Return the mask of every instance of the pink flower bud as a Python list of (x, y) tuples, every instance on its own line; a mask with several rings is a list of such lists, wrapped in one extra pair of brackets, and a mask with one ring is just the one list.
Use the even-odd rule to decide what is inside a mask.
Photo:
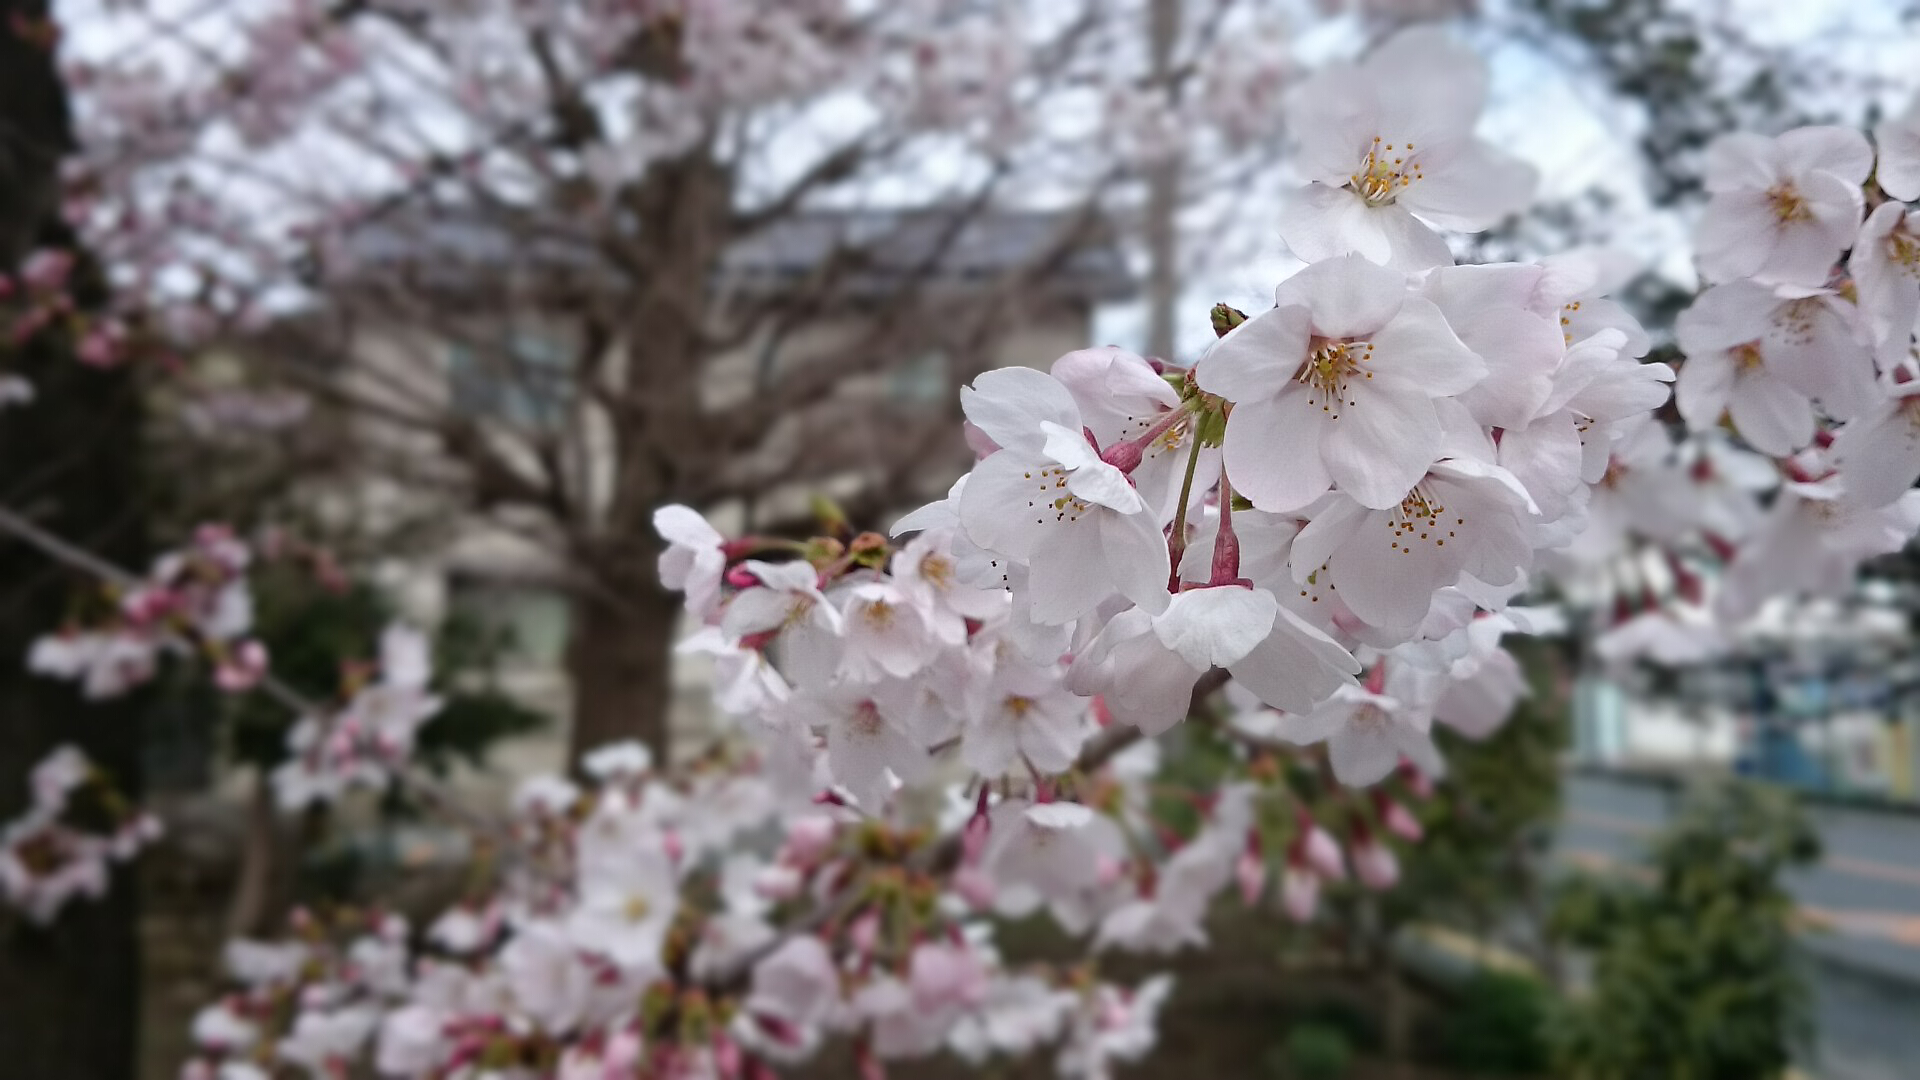
[(978, 863), (990, 839), (990, 819), (983, 813), (976, 813), (964, 826), (962, 834), (962, 859), (965, 864), (973, 865)]
[(854, 920), (848, 932), (849, 940), (855, 951), (863, 957), (871, 956), (876, 945), (880, 928), (880, 919), (877, 911), (870, 909)]
[(792, 820), (788, 825), (784, 853), (788, 861), (803, 867), (812, 866), (821, 860), (830, 848), (835, 836), (835, 822), (826, 814), (807, 814)]
[(951, 880), (954, 892), (974, 910), (981, 911), (990, 908), (994, 901), (995, 891), (991, 878), (977, 865), (964, 865), (955, 872)]
[(1311, 922), (1317, 908), (1321, 878), (1305, 866), (1288, 865), (1282, 876), (1281, 885), (1282, 906), (1289, 918), (1299, 923)]
[(1377, 891), (1390, 888), (1398, 882), (1400, 872), (1397, 857), (1392, 850), (1369, 835), (1355, 840), (1351, 852), (1356, 877), (1369, 888)]
[(1399, 766), (1399, 773), (1402, 781), (1412, 795), (1422, 800), (1433, 798), (1434, 790), (1432, 778), (1411, 762), (1403, 759)]
[(743, 589), (755, 587), (761, 584), (757, 576), (744, 565), (736, 565), (727, 570), (725, 576), (726, 583), (736, 588)]
[(1257, 903), (1264, 888), (1267, 871), (1265, 860), (1255, 851), (1244, 851), (1236, 861), (1235, 874), (1244, 903), (1251, 907)]
[(1339, 844), (1330, 833), (1317, 825), (1309, 823), (1306, 832), (1299, 842), (1301, 860), (1320, 877), (1330, 881), (1344, 880), (1347, 875)]
[[(713, 1055), (715, 1068), (719, 1075), (727, 1080), (734, 1080), (741, 1075), (743, 1060), (739, 1047), (722, 1030), (715, 1034)], [(609, 1076), (631, 1074), (633, 1062), (637, 1060), (637, 1039), (635, 1039), (636, 1049), (634, 1060), (616, 1068), (611, 1059), (611, 1044), (607, 1061)]]
[(638, 1063), (643, 1047), (639, 1035), (631, 1031), (622, 1030), (614, 1034), (609, 1038), (603, 1054), (603, 1059), (611, 1075), (619, 1075), (631, 1071)]
[(801, 892), (803, 881), (801, 874), (790, 866), (772, 865), (762, 869), (754, 876), (753, 887), (756, 894), (770, 900), (785, 900), (794, 898)]
[(268, 661), (266, 647), (259, 641), (250, 639), (240, 643), (229, 652), (216, 669), (215, 676), (216, 685), (225, 692), (234, 693), (245, 691), (258, 684), (266, 673)]
[(1138, 443), (1130, 441), (1116, 442), (1100, 455), (1102, 461), (1125, 473), (1131, 473), (1137, 468), (1143, 459), (1143, 449)]
[(1423, 828), (1404, 806), (1384, 793), (1376, 790), (1373, 794), (1376, 809), (1382, 824), (1388, 831), (1410, 842), (1418, 842), (1424, 835)]

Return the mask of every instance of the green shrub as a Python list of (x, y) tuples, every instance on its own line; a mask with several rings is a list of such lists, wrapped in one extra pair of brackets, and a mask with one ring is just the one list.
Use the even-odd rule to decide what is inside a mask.
[(1347, 1075), (1352, 1065), (1353, 1048), (1345, 1032), (1334, 1026), (1310, 1022), (1297, 1024), (1290, 1029), (1282, 1053), (1282, 1074), (1292, 1080), (1336, 1080)]
[(1535, 979), (1510, 973), (1482, 971), (1467, 982), (1455, 1007), (1444, 1020), (1440, 1042), (1446, 1064), (1474, 1075), (1503, 1076), (1535, 1074), (1545, 1071), (1547, 1060), (1543, 1031), (1548, 1009), (1547, 989)]
[(1651, 885), (1578, 879), (1569, 883), (1556, 907), (1553, 930), (1593, 956), (1592, 992), (1564, 1009), (1549, 1032), (1561, 1074), (1588, 1080), (1637, 1080), (1652, 1076), (1688, 1077), (1692, 1080), (1763, 1080), (1785, 1074), (1792, 1044), (1806, 1032), (1804, 991), (1793, 965), (1792, 901), (1781, 883), (1781, 874), (1818, 856), (1818, 839), (1789, 796), (1747, 783), (1696, 791), (1676, 823), (1654, 842), (1648, 868)]

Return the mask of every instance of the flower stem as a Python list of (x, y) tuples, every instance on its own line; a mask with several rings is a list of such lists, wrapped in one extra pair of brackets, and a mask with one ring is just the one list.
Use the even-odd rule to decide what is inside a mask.
[(1191, 440), (1190, 451), (1174, 520), (1169, 537), (1170, 566), (1169, 591), (1177, 594), (1180, 584), (1180, 564), (1187, 546), (1186, 521), (1201, 445), (1197, 437)]

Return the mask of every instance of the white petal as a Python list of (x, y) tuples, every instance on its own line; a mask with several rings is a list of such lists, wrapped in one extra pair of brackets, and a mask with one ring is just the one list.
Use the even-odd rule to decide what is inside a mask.
[(1029, 581), (1033, 621), (1047, 625), (1064, 624), (1089, 612), (1115, 591), (1102, 541), (1103, 526), (1108, 518), (1118, 516), (1095, 510), (1078, 521), (1058, 523), (1041, 544), (1032, 551)]
[(724, 543), (724, 537), (699, 513), (683, 505), (670, 505), (655, 510), (652, 521), (656, 532), (671, 543), (696, 548), (710, 546), (718, 547)]
[(1154, 622), (1154, 632), (1166, 647), (1175, 651), (1192, 667), (1202, 670), (1233, 665), (1254, 649), (1271, 633), (1279, 605), (1271, 593), (1264, 589), (1224, 586), (1188, 590), (1173, 598), (1165, 613)]
[(1102, 552), (1113, 589), (1150, 613), (1157, 614), (1165, 610), (1169, 600), (1167, 588), (1171, 574), (1170, 553), (1164, 532), (1156, 519), (1145, 513), (1123, 515), (1112, 512), (1100, 513), (1099, 529)]
[(1920, 412), (1907, 406), (1907, 399), (1902, 399), (1899, 405), (1847, 424), (1835, 440), (1833, 452), (1850, 500), (1869, 506), (1884, 506), (1905, 494), (1920, 476)]
[(1780, 135), (1777, 139), (1782, 166), (1795, 173), (1817, 170), (1829, 172), (1855, 188), (1864, 183), (1874, 166), (1874, 152), (1864, 135), (1852, 127), (1821, 125), (1795, 128)]
[(1282, 283), (1276, 292), (1277, 307), (1302, 305), (1312, 313), (1312, 333), (1329, 338), (1357, 338), (1370, 336), (1386, 325), (1399, 311), (1408, 294), (1405, 274), (1375, 265), (1359, 255), (1349, 255), (1312, 264)]
[(1531, 200), (1539, 177), (1533, 166), (1505, 154), (1477, 138), (1440, 167), (1427, 169), (1424, 177), (1410, 186), (1398, 201), (1439, 228), (1471, 232), (1485, 229), (1524, 209)]
[(1038, 453), (1044, 441), (1040, 423), (1047, 420), (1077, 432), (1082, 426), (1078, 409), (1069, 391), (1049, 374), (1030, 368), (1016, 366), (985, 372), (975, 379), (973, 385), (961, 390), (961, 404), (967, 419), (1001, 447)]
[(1902, 118), (1877, 125), (1873, 130), (1879, 153), (1877, 168), (1877, 180), (1881, 188), (1894, 198), (1904, 201), (1920, 200), (1920, 116), (1912, 105)]
[(1204, 355), (1195, 368), (1195, 378), (1201, 389), (1236, 402), (1268, 398), (1287, 388), (1307, 353), (1310, 315), (1303, 306), (1276, 308), (1254, 316), (1221, 339)]
[(1757, 449), (1774, 456), (1784, 456), (1805, 447), (1812, 439), (1814, 431), (1814, 416), (1810, 402), (1781, 380), (1763, 373), (1737, 376), (1728, 404), (1728, 410), (1736, 429), (1744, 439)]
[(1408, 297), (1398, 314), (1373, 336), (1367, 367), (1379, 378), (1400, 386), (1420, 389), (1430, 396), (1456, 395), (1472, 387), (1488, 374), (1485, 361), (1465, 346), (1454, 333), (1437, 306), (1422, 297)]
[(1264, 511), (1283, 513), (1300, 509), (1326, 493), (1333, 482), (1322, 460), (1321, 437), (1327, 423), (1319, 408), (1309, 403), (1307, 394), (1295, 388), (1275, 398), (1244, 401), (1236, 406), (1227, 423), (1223, 450), (1227, 471), (1235, 489)]
[(1356, 403), (1327, 425), (1320, 451), (1328, 472), (1339, 489), (1369, 508), (1381, 509), (1399, 504), (1436, 459), (1444, 435), (1430, 399), (1423, 396), (1360, 384), (1349, 389)]

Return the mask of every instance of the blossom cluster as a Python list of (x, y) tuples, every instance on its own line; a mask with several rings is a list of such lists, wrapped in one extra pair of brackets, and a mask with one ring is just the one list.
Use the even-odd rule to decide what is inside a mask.
[[(226, 955), (235, 990), (199, 1011), (192, 1030), (200, 1052), (183, 1077), (256, 1080), (287, 1066), (314, 1076), (333, 1076), (367, 1061), (384, 1076), (559, 1076), (769, 1077), (770, 1065), (806, 1058), (829, 1033), (854, 1033), (869, 1065), (947, 1047), (971, 1060), (1029, 1052), (1055, 1042), (1065, 1076), (1104, 1076), (1108, 1061), (1136, 1058), (1152, 1045), (1152, 1019), (1170, 984), (1164, 976), (1129, 990), (1079, 974), (1017, 969), (999, 960), (988, 927), (924, 878), (921, 839), (830, 805), (785, 818), (783, 840), (765, 857), (749, 854), (741, 839), (771, 823), (782, 799), (750, 759), (714, 763), (673, 781), (657, 773), (643, 747), (625, 743), (589, 756), (587, 790), (554, 776), (529, 779), (518, 794), (511, 866), (497, 891), (467, 895), (415, 935), (397, 914), (377, 912), (296, 913), (292, 932), (280, 942), (235, 940)], [(781, 933), (781, 923), (808, 909), (832, 911), (809, 932)], [(1030, 837), (1008, 855), (1055, 876)], [(1060, 820), (1032, 827), (1061, 834), (1079, 824)], [(1048, 816), (1007, 804), (1013, 820)]]
[(266, 674), (268, 659), (264, 644), (249, 636), (253, 621), (253, 601), (246, 573), (253, 556), (250, 546), (225, 526), (207, 525), (197, 529), (190, 545), (157, 557), (145, 578), (117, 582), (108, 589), (111, 605), (93, 621), (76, 623), (35, 641), (26, 660), (30, 670), (46, 676), (78, 682), (87, 699), (113, 698), (153, 677), (163, 654), (203, 654), (213, 663), (215, 684), (232, 693), (252, 688)]
[[(1558, 615), (1515, 602), (1542, 581), (1604, 580), (1622, 600), (1602, 655), (1708, 655), (1707, 627), (1744, 619), (1769, 595), (1841, 588), (1863, 558), (1900, 547), (1920, 525), (1913, 344), (1920, 289), (1909, 197), (1920, 196), (1920, 107), (1879, 129), (1880, 160), (1857, 134), (1827, 128), (1725, 140), (1712, 150), (1699, 268), (1713, 284), (1680, 322), (1682, 439), (1657, 417), (1677, 376), (1612, 293), (1634, 269), (1611, 252), (1575, 252), (1528, 264), (1457, 265), (1442, 231), (1482, 230), (1526, 203), (1533, 175), (1474, 135), (1487, 78), (1478, 59), (1432, 31), (1412, 30), (1296, 86), (1284, 106), (1307, 183), (1282, 232), (1302, 263), (1262, 312), (1214, 309), (1218, 341), (1189, 365), (1106, 347), (983, 374), (961, 393), (974, 465), (943, 497), (876, 533), (729, 538), (691, 507), (660, 508), (661, 576), (699, 626), (681, 648), (710, 658), (728, 739), (684, 768), (667, 770), (636, 744), (605, 748), (583, 761), (586, 783), (547, 775), (521, 785), (509, 834), (489, 838), (463, 896), (416, 931), (394, 912), (300, 913), (285, 941), (234, 943), (227, 958), (236, 988), (197, 1017), (192, 1080), (253, 1080), (274, 1075), (763, 1078), (842, 1039), (867, 1077), (943, 1049), (973, 1061), (1050, 1052), (1062, 1076), (1098, 1078), (1150, 1049), (1167, 978), (1122, 988), (1099, 973), (1105, 952), (1163, 954), (1206, 943), (1208, 911), (1228, 893), (1307, 923), (1328, 888), (1394, 886), (1400, 844), (1421, 834), (1407, 806), (1445, 776), (1434, 724), (1477, 739), (1499, 727), (1527, 686), (1504, 636), (1556, 631)], [(274, 783), (284, 807), (306, 806), (404, 777), (415, 733), (437, 713), (424, 640), (395, 628), (339, 707), (302, 718)], [(170, 640), (236, 640), (221, 597), (244, 582), (175, 566), (123, 600), (105, 629), (42, 642), (34, 665), (117, 691)], [(776, 37), (731, 5), (638, 4), (689, 64), (674, 93), (773, 95), (819, 59), (803, 31), (831, 25), (835, 4), (792, 6)], [(898, 94), (925, 113), (1016, 124), (984, 86), (1021, 65), (1005, 41), (961, 35), (958, 51), (923, 59), (955, 92)], [(1160, 810), (1159, 736), (1183, 724), (1234, 747), (1219, 783), (1186, 794), (1194, 822), (1175, 829)], [(1084, 963), (1030, 964), (1001, 955), (993, 920), (1042, 913), (1084, 946)], [(704, 87), (703, 63), (741, 79)]]
[(274, 769), (271, 779), (280, 806), (296, 811), (318, 803), (334, 801), (353, 788), (385, 790), (410, 761), (418, 730), (439, 712), (445, 702), (428, 689), (432, 674), (430, 642), (418, 631), (397, 623), (382, 632), (375, 672), (349, 672), (346, 701), (333, 711), (317, 711), (301, 717), (286, 733), (287, 759)]
[(158, 818), (130, 807), (105, 775), (79, 749), (66, 744), (49, 753), (30, 773), (31, 800), (20, 816), (0, 826), (0, 901), (38, 924), (50, 923), (67, 904), (79, 898), (98, 899), (108, 889), (111, 863), (128, 861), (161, 833)]
[(1686, 355), (1676, 386), (1676, 404), (1689, 429), (1677, 440), (1666, 428), (1649, 427), (1621, 446), (1608, 470), (1609, 512), (1581, 542), (1590, 563), (1603, 566), (1627, 595), (1622, 620), (1600, 643), (1602, 655), (1617, 661), (1644, 656), (1675, 664), (1709, 659), (1732, 646), (1732, 632), (1775, 596), (1838, 596), (1850, 587), (1863, 560), (1900, 550), (1920, 526), (1920, 385), (1913, 339), (1920, 310), (1920, 216), (1903, 200), (1920, 199), (1920, 104), (1874, 129), (1878, 150), (1855, 130), (1825, 126), (1797, 128), (1775, 137), (1729, 134), (1708, 147), (1706, 186), (1711, 196), (1696, 230), (1697, 265), (1708, 286), (1676, 322), (1677, 343)]
[[(660, 509), (661, 575), (700, 626), (682, 648), (712, 658), (715, 702), (746, 744), (670, 777), (632, 746), (590, 756), (591, 788), (550, 776), (526, 783), (507, 871), (429, 926), (422, 957), (403, 952), (411, 934), (384, 918), (344, 945), (307, 940), (296, 962), (202, 1014), (198, 1076), (280, 1062), (322, 1072), (365, 1059), (390, 1076), (447, 1076), (486, 1067), (507, 1075), (757, 1076), (844, 1037), (868, 1073), (944, 1048), (974, 1059), (1052, 1049), (1062, 1076), (1097, 1077), (1149, 1047), (1163, 979), (1127, 992), (1087, 969), (1010, 965), (993, 949), (990, 917), (1044, 913), (1089, 950), (1162, 954), (1206, 943), (1208, 909), (1226, 892), (1309, 921), (1329, 884), (1389, 888), (1399, 873), (1391, 840), (1420, 834), (1402, 799), (1422, 796), (1445, 768), (1431, 737), (1436, 720), (1478, 737), (1498, 727), (1526, 687), (1502, 635), (1551, 630), (1546, 614), (1513, 605), (1540, 554), (1577, 536), (1611, 452), (1667, 395), (1668, 368), (1638, 362), (1646, 336), (1604, 293), (1611, 267), (1598, 255), (1507, 267), (1433, 265), (1429, 228), (1463, 222), (1443, 193), (1509, 166), (1471, 140), (1480, 68), (1438, 64), (1356, 81), (1373, 95), (1327, 138), (1354, 150), (1318, 238), (1331, 247), (1281, 286), (1269, 312), (1215, 311), (1220, 342), (1187, 368), (1107, 347), (981, 375), (961, 396), (977, 464), (945, 497), (897, 521), (893, 534), (729, 538), (686, 506)], [(1154, 810), (1159, 734), (1190, 718), (1238, 749), (1218, 787), (1192, 795), (1198, 827), (1171, 829)], [(746, 838), (780, 821), (772, 849)], [(1227, 679), (1227, 710), (1209, 696)]]

